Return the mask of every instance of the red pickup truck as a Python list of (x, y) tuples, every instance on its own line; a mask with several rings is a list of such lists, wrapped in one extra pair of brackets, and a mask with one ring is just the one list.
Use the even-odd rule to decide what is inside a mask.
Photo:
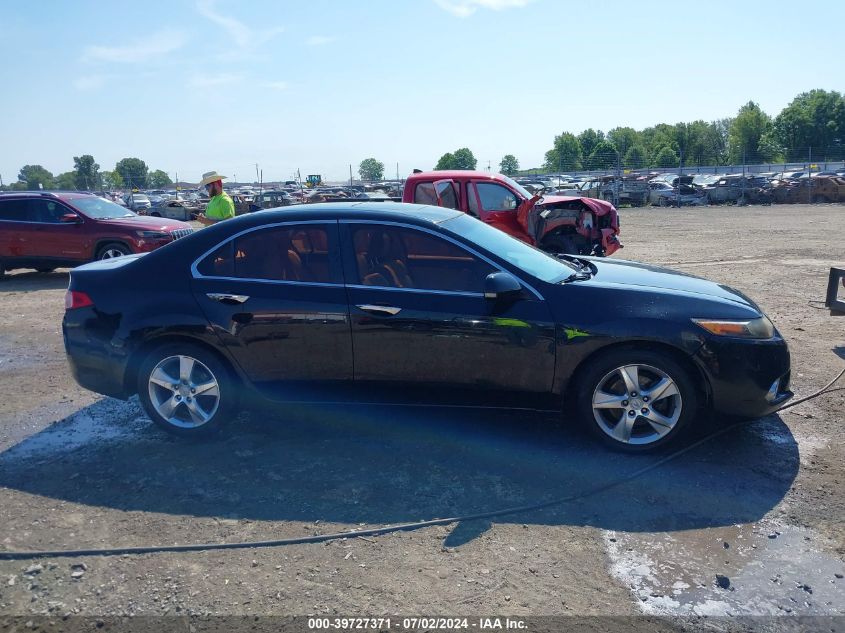
[(478, 171), (455, 170), (451, 171), (415, 172), (406, 179), (402, 202), (443, 206), (464, 211), (529, 244), (534, 245), (548, 252), (599, 256), (610, 255), (623, 246), (619, 242), (619, 220), (616, 208), (608, 201), (578, 197), (533, 195), (507, 176)]

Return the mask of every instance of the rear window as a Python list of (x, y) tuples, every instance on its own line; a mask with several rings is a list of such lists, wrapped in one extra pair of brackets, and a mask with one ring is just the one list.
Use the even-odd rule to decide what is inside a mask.
[(196, 268), (202, 276), (265, 280), (334, 283), (329, 258), (328, 233), (324, 227), (306, 226), (290, 227), (274, 227), (253, 231), (225, 243), (202, 260)]

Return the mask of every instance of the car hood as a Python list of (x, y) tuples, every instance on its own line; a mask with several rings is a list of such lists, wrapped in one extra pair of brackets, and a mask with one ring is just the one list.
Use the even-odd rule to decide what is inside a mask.
[(132, 216), (130, 217), (98, 220), (109, 225), (144, 230), (173, 231), (171, 230), (192, 228), (191, 225), (185, 222), (158, 217), (148, 216)]
[(673, 270), (626, 260), (612, 260), (605, 258), (580, 257), (595, 266), (595, 273), (590, 279), (580, 283), (613, 289), (632, 288), (657, 291), (662, 293), (692, 296), (730, 303), (747, 308), (762, 314), (760, 308), (749, 298), (739, 291), (728, 286)]

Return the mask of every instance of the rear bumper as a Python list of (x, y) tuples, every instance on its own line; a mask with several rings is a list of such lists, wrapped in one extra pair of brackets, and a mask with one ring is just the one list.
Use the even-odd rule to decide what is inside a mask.
[(97, 393), (125, 400), (130, 394), (126, 389), (124, 383), (127, 361), (127, 355), (124, 349), (113, 344), (109, 333), (86, 326), (86, 321), (98, 319), (92, 308), (83, 308), (66, 312), (62, 326), (64, 344), (72, 375), (81, 386)]
[(785, 341), (779, 336), (769, 340), (709, 339), (696, 354), (694, 358), (706, 372), (710, 381), (713, 409), (719, 413), (744, 417), (761, 417), (774, 412), (794, 395), (790, 390), (790, 355)]

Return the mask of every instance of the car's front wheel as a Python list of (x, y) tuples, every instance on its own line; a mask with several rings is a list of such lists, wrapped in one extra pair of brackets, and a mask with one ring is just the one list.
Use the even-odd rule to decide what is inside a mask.
[(171, 343), (153, 350), (144, 360), (139, 368), (137, 389), (140, 401), (145, 411), (154, 423), (172, 433), (183, 436), (198, 437), (211, 435), (218, 432), (233, 415), (237, 409), (237, 390), (229, 369), (214, 354), (199, 346), (189, 343)]
[(654, 449), (675, 441), (685, 433), (698, 413), (698, 393), (688, 371), (667, 354), (641, 349), (621, 349), (599, 356), (586, 367), (579, 380), (576, 391), (577, 414), (595, 436), (614, 449), (631, 452), (642, 452)]
[(120, 243), (109, 243), (100, 248), (97, 254), (97, 259), (104, 260), (127, 255), (131, 253), (130, 249), (125, 245)]

